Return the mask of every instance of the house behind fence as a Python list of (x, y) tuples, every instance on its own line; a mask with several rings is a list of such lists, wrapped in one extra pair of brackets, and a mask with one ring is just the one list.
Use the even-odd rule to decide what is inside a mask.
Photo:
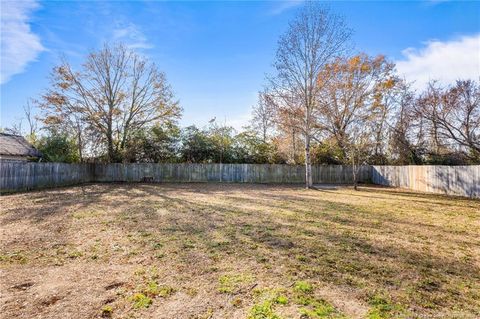
[(0, 161), (18, 161), (25, 162), (32, 159), (38, 159), (42, 157), (42, 154), (22, 136), (4, 133), (0, 133)]

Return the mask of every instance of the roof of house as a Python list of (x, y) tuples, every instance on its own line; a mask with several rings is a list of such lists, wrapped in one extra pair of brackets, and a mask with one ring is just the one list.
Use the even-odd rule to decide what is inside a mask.
[(33, 157), (41, 157), (42, 155), (40, 151), (39, 151), (33, 146), (22, 136), (4, 133), (0, 133), (0, 155), (18, 156)]

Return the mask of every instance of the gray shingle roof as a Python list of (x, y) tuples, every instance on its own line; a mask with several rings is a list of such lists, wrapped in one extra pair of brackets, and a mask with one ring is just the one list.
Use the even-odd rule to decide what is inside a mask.
[(15, 135), (4, 133), (0, 133), (0, 155), (18, 156), (35, 157), (40, 157), (43, 155), (39, 151), (28, 142), (26, 140), (23, 136)]

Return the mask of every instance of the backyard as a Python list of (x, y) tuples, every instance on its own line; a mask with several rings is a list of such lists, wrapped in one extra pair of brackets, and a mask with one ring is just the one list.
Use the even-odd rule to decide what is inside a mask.
[(316, 190), (305, 190), (301, 186), (199, 183), (195, 184), (94, 184), (0, 196), (0, 301), (2, 318), (242, 318), (467, 318), (479, 318), (480, 311), (480, 200), (416, 193), (381, 187), (361, 187), (358, 192), (348, 187), (322, 187)]

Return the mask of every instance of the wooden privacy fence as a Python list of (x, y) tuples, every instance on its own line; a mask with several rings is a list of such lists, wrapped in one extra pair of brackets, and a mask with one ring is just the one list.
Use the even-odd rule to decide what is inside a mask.
[[(305, 167), (301, 166), (272, 164), (95, 164), (95, 181), (100, 182), (134, 182), (141, 181), (164, 182), (225, 182), (248, 183), (303, 183), (305, 179)], [(350, 183), (352, 180), (352, 171), (350, 166), (331, 165), (333, 166), (316, 166), (312, 167), (312, 174), (314, 183)], [(361, 168), (360, 178), (366, 183), (370, 177), (370, 167), (366, 166)]]
[[(91, 182), (226, 182), (249, 183), (304, 183), (305, 168), (301, 166), (269, 164), (165, 164), (149, 163), (121, 164), (112, 163), (108, 164), (77, 164), (0, 162), (0, 191), (5, 192), (53, 187)], [(352, 168), (348, 166), (333, 165), (331, 166), (312, 166), (313, 183), (352, 183)], [(368, 165), (360, 168), (359, 180), (363, 182), (370, 182), (371, 169)]]
[(55, 163), (30, 163), (16, 162), (0, 161), (0, 192), (11, 192), (23, 190), (38, 189), (78, 184), (91, 182), (94, 178), (94, 166), (91, 164), (77, 164)]
[(422, 166), (372, 166), (372, 181), (374, 184), (405, 188), (411, 189), (417, 191), (463, 196), (473, 198), (480, 198), (480, 165), (462, 166), (442, 166), (424, 165)]
[[(259, 164), (162, 164), (145, 163), (127, 164), (77, 164), (4, 162), (0, 161), (0, 192), (8, 192), (78, 184), (92, 182), (226, 182), (249, 183), (303, 183), (305, 174), (304, 166)], [(480, 198), (480, 165), (474, 166), (361, 166), (359, 174), (359, 181), (368, 183), (413, 189), (412, 190)], [(351, 166), (331, 165), (312, 166), (313, 183), (352, 183), (352, 170)]]

